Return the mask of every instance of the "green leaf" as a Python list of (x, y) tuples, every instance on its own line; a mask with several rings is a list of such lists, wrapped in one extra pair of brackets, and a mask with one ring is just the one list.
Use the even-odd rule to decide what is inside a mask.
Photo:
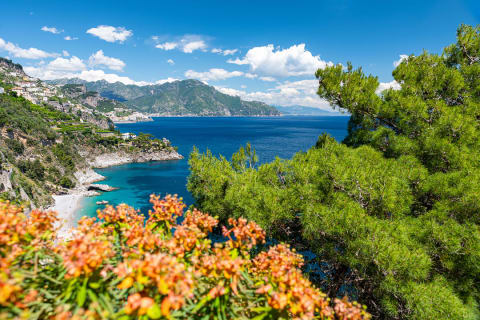
[(155, 303), (154, 305), (147, 310), (147, 315), (152, 319), (159, 319), (162, 315), (160, 307)]
[(89, 289), (87, 291), (88, 296), (90, 299), (91, 300), (95, 302), (99, 301), (98, 300), (98, 299), (94, 291)]
[(89, 287), (91, 287), (93, 289), (97, 289), (99, 288), (101, 284), (98, 282), (91, 282), (93, 283), (89, 283)]
[(77, 295), (77, 299), (76, 300), (78, 305), (81, 307), (83, 306), (86, 300), (87, 294), (87, 286), (88, 278), (86, 278), (82, 286), (79, 290)]

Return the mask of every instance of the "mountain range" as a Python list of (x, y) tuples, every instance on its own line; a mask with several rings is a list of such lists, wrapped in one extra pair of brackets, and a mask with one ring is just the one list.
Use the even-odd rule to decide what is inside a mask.
[(146, 86), (131, 85), (127, 85), (120, 82), (110, 83), (104, 80), (89, 82), (76, 78), (70, 79), (62, 79), (49, 81), (49, 83), (58, 85), (73, 84), (84, 84), (88, 91), (96, 91), (103, 97), (116, 100), (122, 102), (128, 107), (134, 110), (149, 114), (163, 116), (240, 116), (281, 115), (277, 109), (262, 102), (254, 101), (245, 101), (238, 97), (232, 96), (222, 93), (211, 86), (207, 85), (200, 81), (191, 79)]
[(298, 105), (293, 105), (295, 106), (275, 106), (276, 109), (283, 115), (301, 115), (324, 116), (338, 116), (347, 115), (333, 110), (331, 111), (320, 109), (318, 108), (302, 106)]

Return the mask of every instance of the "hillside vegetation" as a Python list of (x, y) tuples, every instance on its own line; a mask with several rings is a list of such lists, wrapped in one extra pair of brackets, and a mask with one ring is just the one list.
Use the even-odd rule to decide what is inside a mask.
[(0, 199), (8, 200), (23, 204), (28, 207), (44, 207), (52, 204), (52, 194), (64, 193), (76, 186), (77, 180), (75, 174), (78, 170), (90, 167), (87, 158), (107, 152), (122, 151), (129, 153), (136, 153), (145, 151), (168, 150), (173, 149), (168, 141), (154, 139), (147, 135), (140, 135), (127, 141), (122, 139), (119, 132), (100, 128), (95, 123), (86, 122), (74, 113), (61, 112), (49, 104), (36, 105), (10, 91), (7, 86), (7, 93), (0, 95)]
[(99, 92), (102, 96), (122, 102), (131, 109), (149, 114), (168, 115), (176, 116), (180, 115), (203, 116), (277, 115), (281, 114), (275, 108), (261, 102), (253, 101), (244, 101), (239, 98), (221, 93), (213, 87), (196, 80), (185, 80), (172, 82), (159, 85), (138, 86), (136, 85), (126, 85), (119, 82), (115, 83), (109, 83), (105, 81), (88, 82), (77, 79), (59, 79), (51, 82), (58, 84), (84, 84), (88, 90)]
[(290, 160), (279, 160), (256, 167), (254, 153), (251, 148), (242, 149), (229, 161), (196, 151), (191, 154), (190, 164), (191, 170), (188, 186), (201, 209), (219, 216), (221, 221), (242, 216), (257, 222), (269, 235), (315, 253), (317, 266), (322, 269), (319, 277), (313, 278), (333, 298), (346, 293), (365, 304), (374, 316), (383, 319), (480, 319), (480, 90), (480, 27), (461, 25), (457, 32), (457, 43), (447, 47), (441, 55), (424, 52), (417, 56), (411, 55), (400, 63), (393, 72), (393, 77), (400, 86), (399, 90), (390, 89), (377, 94), (379, 83), (377, 77), (364, 74), (361, 68), (354, 69), (351, 64), (330, 66), (315, 72), (319, 82), (318, 94), (334, 107), (351, 113), (347, 136), (341, 145), (326, 135), (322, 135), (315, 146), (305, 153), (299, 153)]

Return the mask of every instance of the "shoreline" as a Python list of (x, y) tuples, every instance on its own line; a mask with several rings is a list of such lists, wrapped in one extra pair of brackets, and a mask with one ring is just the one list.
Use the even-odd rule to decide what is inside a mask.
[(60, 226), (58, 232), (58, 237), (62, 239), (68, 238), (70, 234), (70, 230), (75, 227), (76, 223), (80, 217), (77, 216), (84, 198), (94, 196), (100, 195), (98, 191), (88, 190), (89, 186), (96, 182), (106, 179), (106, 177), (101, 175), (93, 170), (97, 168), (105, 168), (129, 163), (148, 162), (160, 161), (179, 160), (184, 157), (175, 151), (167, 152), (156, 152), (132, 155), (122, 152), (109, 153), (99, 155), (88, 161), (89, 167), (77, 170), (74, 175), (78, 182), (77, 188), (71, 189), (65, 194), (51, 195), (54, 200), (54, 204), (45, 210), (56, 211), (60, 221), (55, 225)]

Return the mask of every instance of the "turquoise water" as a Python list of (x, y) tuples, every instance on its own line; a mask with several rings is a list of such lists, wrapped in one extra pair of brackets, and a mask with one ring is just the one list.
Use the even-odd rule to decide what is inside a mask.
[(100, 200), (107, 200), (111, 204), (126, 203), (146, 213), (150, 207), (149, 201), (149, 195), (153, 193), (164, 195), (168, 193), (181, 195), (189, 206), (194, 201), (186, 189), (186, 182), (188, 174), (188, 156), (194, 146), (205, 152), (207, 148), (217, 155), (222, 154), (228, 158), (242, 146), (250, 142), (257, 152), (261, 163), (273, 160), (277, 156), (283, 158), (289, 158), (299, 151), (305, 151), (314, 145), (319, 135), (326, 131), (340, 142), (347, 135), (347, 127), (348, 117), (316, 116), (285, 116), (283, 117), (217, 117), (213, 118), (181, 117), (155, 118), (153, 122), (118, 125), (120, 132), (149, 133), (159, 138), (165, 137), (178, 147), (180, 152), (185, 158), (181, 160), (146, 163), (130, 164), (95, 170), (107, 178), (103, 182), (120, 189), (104, 193), (99, 196), (84, 198), (79, 216), (85, 215), (94, 216), (97, 209), (104, 207), (95, 204)]

